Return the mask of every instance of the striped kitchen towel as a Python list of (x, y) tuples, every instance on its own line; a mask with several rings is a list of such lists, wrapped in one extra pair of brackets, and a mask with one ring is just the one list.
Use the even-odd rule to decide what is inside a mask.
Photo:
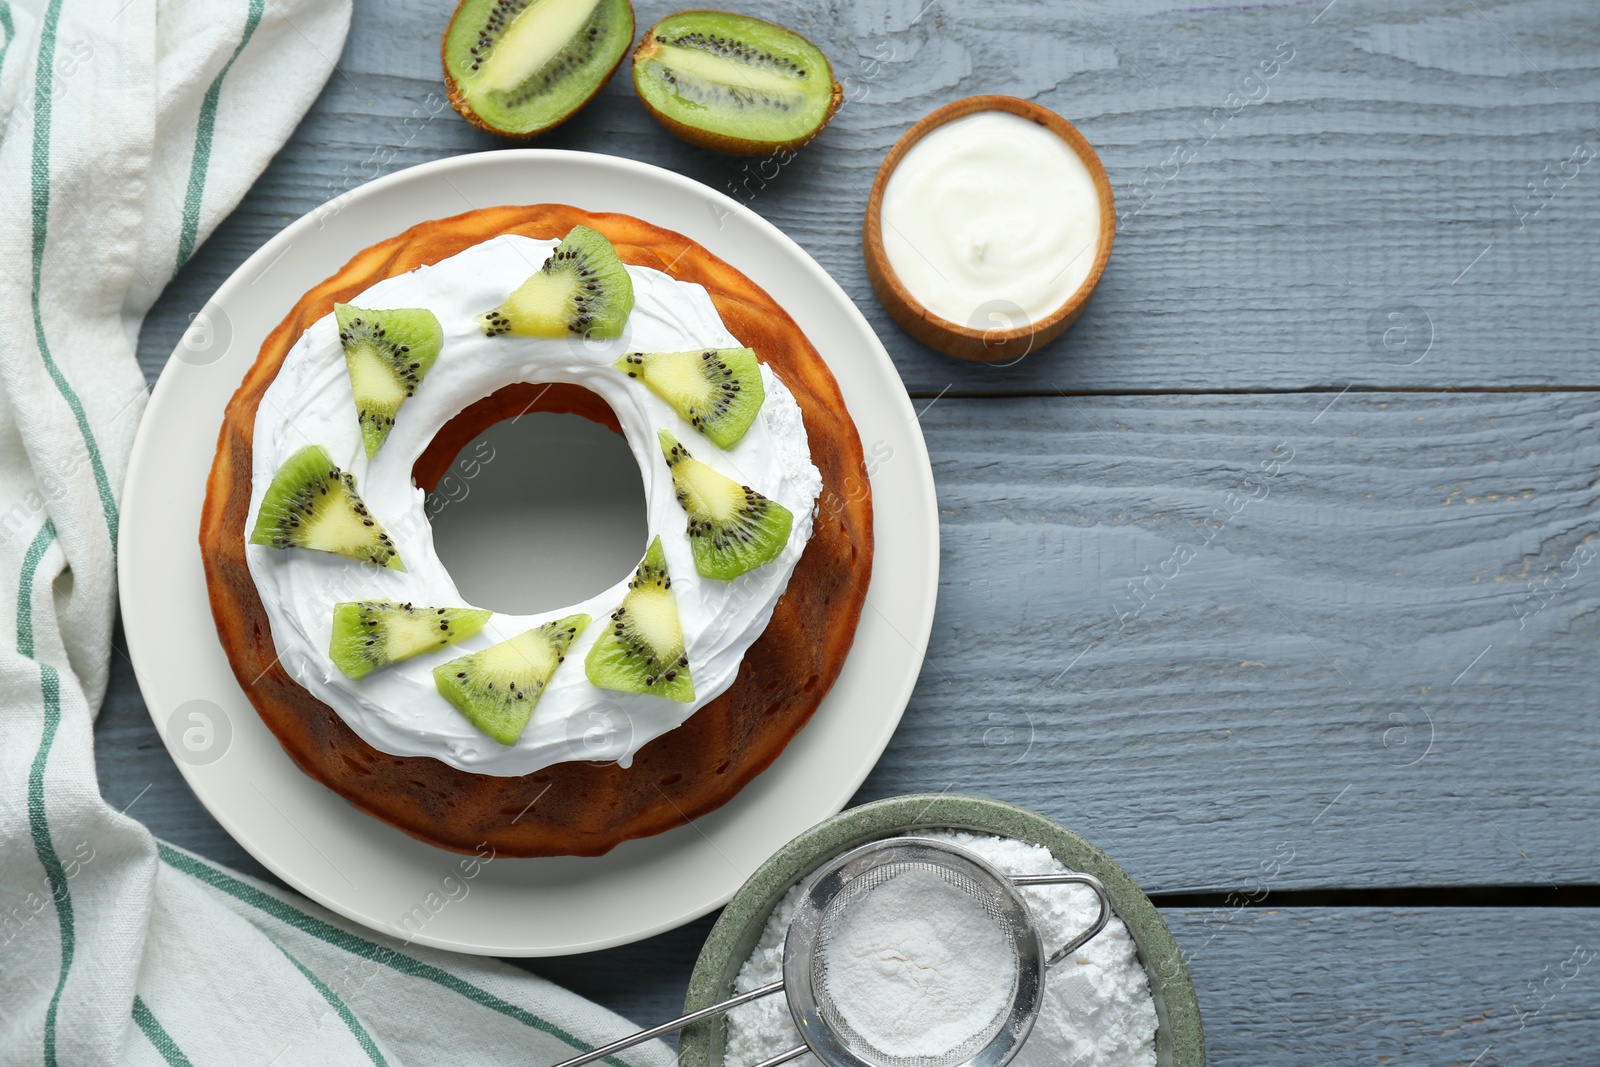
[[(108, 682), (120, 487), (147, 391), (133, 353), (140, 322), (162, 287), (241, 197), (289, 135), (327, 78), (348, 30), (350, 0), (0, 0), (0, 785), (0, 1065), (195, 1064), (548, 1064), (627, 1031), (627, 1024), (596, 1006), (504, 964), (425, 950), (361, 930), (311, 904), (157, 842), (140, 824), (106, 806), (97, 791), (92, 723)], [(632, 1050), (612, 1067), (666, 1067), (671, 1054), (657, 1043)]]

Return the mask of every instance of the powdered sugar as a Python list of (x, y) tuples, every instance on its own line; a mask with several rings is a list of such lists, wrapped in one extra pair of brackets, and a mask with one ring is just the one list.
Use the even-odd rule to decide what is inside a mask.
[(1005, 933), (979, 902), (931, 871), (916, 869), (903, 872), (867, 893), (840, 918), (822, 952), (827, 965), (823, 986), (846, 1023), (877, 1050), (896, 1057), (938, 1056), (981, 1034), (1010, 1003), (1016, 961)]
[[(1032, 1034), (1012, 1062), (1018, 1067), (1150, 1067), (1155, 1064), (1154, 1042), (1157, 1020), (1146, 974), (1138, 961), (1135, 944), (1121, 921), (1113, 916), (1103, 933), (1048, 971), (1043, 1005)], [(802, 1043), (779, 994), (743, 1005), (728, 1014), (724, 1061), (727, 1067), (747, 1067)], [(1049, 954), (1090, 925), (1098, 911), (1097, 899), (1086, 886), (1068, 885), (1022, 888)], [(1016, 840), (940, 830), (919, 835), (964, 846), (1006, 874), (1060, 873), (1068, 870), (1044, 848)], [(781, 978), (784, 940), (804, 890), (804, 883), (791, 888), (773, 910), (756, 946), (736, 977), (735, 991), (746, 991)], [(816, 1059), (808, 1055), (795, 1063), (817, 1067)], [(959, 1043), (962, 1033), (938, 1051)]]

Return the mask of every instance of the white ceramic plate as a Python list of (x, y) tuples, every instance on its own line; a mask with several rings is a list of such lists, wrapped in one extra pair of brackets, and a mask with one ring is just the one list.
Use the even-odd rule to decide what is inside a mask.
[[(939, 560), (936, 498), (924, 441), (903, 385), (875, 334), (844, 292), (800, 247), (748, 208), (692, 180), (653, 166), (598, 154), (514, 149), (441, 160), (378, 179), (294, 222), (247, 260), (208, 303), (159, 378), (134, 448), (126, 489), (120, 541), (120, 596), (128, 643), (150, 714), (192, 789), (227, 831), (281, 879), (350, 919), (390, 933), (410, 913), (404, 933), (435, 947), (495, 955), (560, 955), (618, 945), (668, 930), (718, 907), (783, 843), (842, 808), (872, 768), (903, 713), (920, 669), (933, 617)], [(198, 548), (199, 515), (224, 409), (267, 334), (310, 286), (337, 271), (355, 252), (423, 221), (495, 204), (565, 201), (591, 211), (625, 212), (689, 236), (763, 286), (791, 314), (834, 370), (872, 466), (877, 552), (866, 606), (843, 674), (816, 714), (775, 763), (724, 808), (668, 833), (624, 844), (600, 858), (494, 859), (463, 883), (457, 855), (422, 844), (359, 812), (295, 768), (243, 695), (215, 634)]]

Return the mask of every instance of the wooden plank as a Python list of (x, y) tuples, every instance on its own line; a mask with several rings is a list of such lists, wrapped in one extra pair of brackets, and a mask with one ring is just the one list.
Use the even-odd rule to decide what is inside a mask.
[[(1600, 396), (1351, 394), (1335, 399), (1317, 396), (940, 400), (923, 412), (944, 518), (940, 601), (923, 676), (899, 731), (859, 798), (948, 789), (997, 795), (1052, 815), (1106, 847), (1151, 891), (1226, 890), (1242, 885), (1280, 842), (1297, 850), (1275, 889), (1600, 882), (1594, 827), (1600, 819), (1600, 739), (1587, 725), (1600, 674), (1593, 648), (1599, 597), (1593, 470), (1600, 468)], [(120, 806), (148, 782), (177, 778), (143, 716), (122, 661), (100, 735), (106, 795)], [(233, 862), (238, 851), (196, 811), (185, 790), (167, 784), (134, 809), (159, 832)], [(871, 604), (893, 621), (893, 604)]]
[(989, 793), (1053, 815), (1108, 848), (1149, 891), (1238, 886), (1281, 841), (1299, 850), (1278, 887), (1600, 882), (1600, 782), (1594, 774), (1600, 742), (1588, 724), (1600, 673), (1593, 649), (1599, 596), (1593, 471), (1600, 466), (1600, 398), (1592, 396), (1349, 394), (1336, 399), (1314, 396), (941, 400), (922, 414), (940, 497), (943, 544), (940, 601), (923, 676), (899, 731), (860, 799), (934, 788)]
[[(843, 285), (876, 326), (912, 390), (921, 393), (1202, 391), (1305, 388), (1600, 384), (1600, 363), (1580, 355), (1600, 263), (1587, 249), (1600, 217), (1600, 131), (1591, 118), (1600, 99), (1600, 8), (1570, 1), (1529, 4), (1460, 0), (1419, 10), (1367, 0), (1195, 6), (1169, 0), (1065, 4), (883, 0), (850, 6), (749, 0), (740, 9), (798, 26), (825, 47), (852, 93), (831, 128), (782, 169), (690, 148), (666, 134), (637, 106), (625, 71), (578, 118), (536, 143), (642, 158), (733, 193), (793, 236)], [(917, 118), (949, 100), (983, 91), (1032, 97), (1071, 118), (1100, 149), (1125, 214), (1108, 274), (1086, 316), (1063, 340), (1009, 368), (969, 366), (922, 349), (889, 322), (864, 281), (858, 233), (869, 183), (890, 143)], [(420, 161), (508, 144), (473, 130), (442, 104), (436, 42), (451, 5), (435, 0), (359, 4), (343, 60), (309, 117), (241, 206), (171, 284), (146, 326), (140, 357), (152, 373), (165, 361), (192, 314), (239, 263), (291, 219), (370, 178)], [(652, 0), (636, 5), (641, 29), (674, 7)]]
[[(1600, 1036), (1600, 914), (1592, 909), (1350, 908), (1273, 909), (1270, 898), (1259, 907), (1227, 912), (1167, 908), (1163, 915), (1187, 956), (1201, 1005), (1210, 1062), (1218, 1064), (1421, 1063), (1473, 1067), (1520, 1063), (1588, 1065)], [(641, 945), (562, 960), (521, 961), (523, 966), (583, 993), (644, 1026), (680, 1011), (689, 973), (710, 922), (704, 921)]]
[(1190, 954), (1212, 1063), (1419, 1063), (1475, 1067), (1518, 1063), (1588, 1065), (1600, 1032), (1600, 914), (1593, 909), (1503, 909), (1447, 908), (1408, 910), (1353, 908), (1270, 909), (1270, 897), (1261, 910), (1227, 913), (1173, 910), (1164, 914), (1181, 947)]

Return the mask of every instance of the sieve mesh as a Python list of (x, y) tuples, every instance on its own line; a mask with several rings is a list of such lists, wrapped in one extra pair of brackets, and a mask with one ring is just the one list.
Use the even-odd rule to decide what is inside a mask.
[[(1111, 904), (1102, 884), (1090, 875), (1075, 874), (1005, 875), (964, 848), (930, 839), (904, 835), (859, 845), (822, 867), (804, 891), (784, 942), (783, 979), (754, 988), (568, 1059), (555, 1067), (581, 1067), (643, 1042), (782, 991), (803, 1044), (765, 1060), (758, 1067), (777, 1067), (811, 1053), (826, 1067), (1006, 1067), (1030, 1034), (1040, 1008), (1045, 970), (1097, 935), (1111, 918)], [(1009, 946), (1013, 965), (1001, 1012), (954, 1048), (936, 1055), (900, 1055), (878, 1048), (847, 1021), (832, 998), (828, 979), (829, 950), (843, 920), (872, 893), (897, 878), (913, 872), (931, 874), (979, 905)], [(1014, 886), (1077, 882), (1089, 885), (1101, 901), (1097, 921), (1047, 959), (1028, 906)]]
[(902, 1055), (883, 1049), (852, 1027), (831, 995), (827, 978), (831, 944), (844, 919), (875, 890), (912, 871), (931, 873), (978, 904), (1001, 931), (1009, 946), (1030, 932), (1018, 927), (1019, 918), (1009, 886), (991, 879), (973, 877), (968, 871), (937, 860), (905, 859), (886, 862), (870, 868), (846, 882), (825, 907), (818, 923), (810, 971), (810, 986), (823, 1022), (844, 1042), (881, 1067), (950, 1067), (968, 1062), (989, 1045), (1008, 1024), (1017, 998), (1018, 968), (1013, 966), (1008, 977), (1009, 985), (999, 1010), (965, 1041), (939, 1055)]

